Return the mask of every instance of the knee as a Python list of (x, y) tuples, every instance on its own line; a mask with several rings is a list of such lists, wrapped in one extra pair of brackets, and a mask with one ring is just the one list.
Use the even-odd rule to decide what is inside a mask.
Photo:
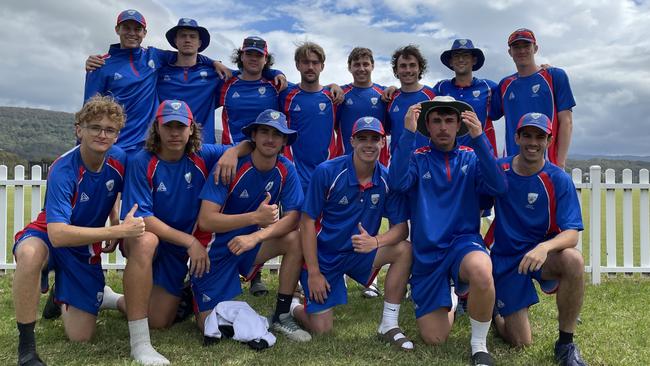
[(510, 334), (508, 338), (509, 338), (509, 342), (512, 346), (517, 347), (524, 347), (532, 345), (532, 338), (530, 335), (518, 334)]
[(148, 321), (149, 328), (154, 329), (166, 329), (172, 326), (174, 318), (159, 316), (150, 316), (152, 315), (150, 312), (149, 316)]
[(406, 241), (401, 241), (396, 247), (398, 258), (399, 259), (406, 261), (408, 261), (408, 263), (411, 263), (412, 259), (412, 247), (410, 242)]
[(302, 258), (302, 248), (298, 231), (294, 230), (287, 234), (285, 238), (286, 248), (286, 255), (298, 256)]
[(16, 264), (17, 269), (21, 269), (30, 272), (40, 272), (47, 258), (48, 251), (43, 244), (31, 242), (20, 244), (15, 252)]
[(333, 325), (334, 324), (328, 323), (317, 323), (312, 325), (311, 329), (312, 333), (317, 334), (319, 335), (328, 333), (332, 331)]
[(569, 248), (570, 249), (565, 249), (560, 252), (561, 267), (566, 274), (573, 277), (582, 277), (584, 272), (584, 260), (581, 253), (577, 249)]
[(153, 258), (157, 249), (159, 241), (158, 237), (154, 234), (146, 231), (143, 235), (137, 238), (127, 239), (125, 243), (127, 250), (128, 259), (143, 260), (149, 260)]
[(92, 338), (94, 334), (94, 329), (90, 329), (92, 330), (83, 330), (85, 331), (77, 330), (66, 330), (66, 333), (69, 340), (73, 342), (77, 342), (82, 343), (89, 342)]
[(488, 259), (486, 262), (482, 262), (470, 270), (469, 279), (471, 286), (482, 290), (487, 290), (494, 289), (494, 283), (492, 273), (492, 267), (488, 257)]
[(421, 337), (425, 344), (434, 346), (444, 344), (447, 340), (448, 336), (448, 332), (447, 334), (429, 333), (421, 333)]

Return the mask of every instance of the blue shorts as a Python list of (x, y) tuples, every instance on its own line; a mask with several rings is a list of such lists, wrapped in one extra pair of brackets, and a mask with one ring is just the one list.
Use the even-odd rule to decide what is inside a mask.
[(526, 253), (512, 256), (500, 256), (493, 254), (491, 256), (493, 268), (493, 275), (495, 283), (497, 312), (502, 316), (508, 316), (524, 308), (526, 308), (539, 302), (536, 290), (532, 280), (534, 278), (539, 284), (542, 291), (548, 294), (552, 294), (556, 292), (559, 284), (559, 280), (544, 280), (541, 276), (542, 270), (531, 272), (525, 275), (518, 273), (518, 267), (522, 259)]
[(181, 297), (185, 279), (188, 272), (188, 261), (189, 257), (185, 248), (161, 240), (156, 251), (155, 257), (152, 264), (153, 284), (163, 288), (170, 294), (177, 297)]
[(442, 249), (438, 249), (435, 255), (438, 259), (431, 267), (432, 271), (428, 273), (418, 274), (413, 274), (410, 280), (411, 290), (411, 294), (414, 304), (416, 318), (420, 317), (443, 307), (451, 309), (452, 303), (450, 292), (451, 289), (450, 280), (453, 280), (455, 287), (455, 292), (460, 296), (466, 296), (469, 289), (469, 284), (459, 281), (460, 267), (461, 263), (464, 257), (471, 252), (476, 251), (481, 251), (488, 255), (482, 244), (469, 240), (457, 240), (451, 246)]
[(319, 266), (321, 272), (328, 282), (330, 286), (330, 291), (327, 298), (323, 304), (312, 301), (309, 297), (308, 272), (306, 268), (302, 269), (300, 280), (302, 286), (306, 297), (305, 309), (307, 313), (319, 313), (339, 305), (347, 304), (347, 288), (345, 284), (344, 275), (348, 275), (352, 279), (366, 287), (372, 282), (378, 273), (380, 269), (373, 270), (373, 264), (377, 251), (376, 249), (368, 253), (352, 253), (340, 255), (335, 259), (327, 262), (319, 260)]
[(219, 302), (231, 300), (242, 293), (240, 275), (245, 277), (246, 281), (252, 280), (264, 264), (255, 266), (255, 259), (261, 247), (261, 242), (252, 249), (238, 256), (231, 253), (221, 258), (211, 258), (210, 269), (210, 273), (204, 273), (201, 278), (194, 276), (191, 277), (193, 295), (198, 312), (212, 310)]
[(81, 256), (68, 248), (54, 248), (51, 243), (46, 232), (27, 228), (17, 239), (13, 249), (14, 253), (18, 245), (24, 240), (31, 237), (36, 237), (43, 241), (48, 249), (49, 255), (47, 272), (54, 270), (56, 284), (54, 297), (56, 303), (66, 304), (96, 316), (103, 299), (103, 293), (105, 281), (101, 263), (92, 264), (88, 263), (89, 257)]

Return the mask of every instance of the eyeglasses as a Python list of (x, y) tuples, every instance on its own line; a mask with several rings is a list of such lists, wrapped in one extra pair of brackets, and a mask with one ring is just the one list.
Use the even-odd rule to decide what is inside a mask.
[(108, 138), (114, 138), (118, 136), (119, 130), (112, 128), (102, 128), (101, 126), (97, 125), (91, 125), (89, 126), (80, 126), (83, 128), (87, 130), (90, 136), (95, 137), (96, 137), (100, 136), (103, 131), (105, 135)]

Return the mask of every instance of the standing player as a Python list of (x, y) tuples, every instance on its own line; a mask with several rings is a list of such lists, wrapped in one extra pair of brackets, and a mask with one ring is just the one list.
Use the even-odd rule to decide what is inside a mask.
[(285, 155), (294, 162), (300, 181), (303, 192), (307, 191), (312, 173), (319, 163), (337, 156), (335, 134), (335, 107), (332, 93), (329, 87), (324, 87), (320, 84), (319, 77), (325, 66), (325, 54), (322, 47), (312, 42), (305, 42), (296, 49), (294, 55), (295, 64), (301, 76), (301, 80), (299, 84), (292, 85), (281, 93), (280, 98), (281, 109), (287, 117), (287, 125), (298, 132), (298, 137), (293, 145), (285, 147)]
[[(494, 365), (493, 360), (487, 349), (486, 338), (489, 330), (494, 302), (494, 288), (491, 262), (480, 235), (479, 194), (502, 194), (506, 189), (505, 178), (496, 161), (478, 118), (469, 105), (448, 96), (440, 96), (431, 101), (410, 107), (404, 121), (404, 132), (391, 161), (390, 182), (394, 189), (408, 194), (411, 214), (411, 235), (414, 257), (411, 279), (411, 294), (414, 302), (418, 328), (423, 339), (428, 344), (439, 344), (445, 341), (451, 329), (453, 319), (449, 280), (453, 279), (458, 296), (468, 295), (468, 310), (472, 330), (471, 343), (472, 365)], [(416, 127), (423, 135), (430, 136), (430, 145), (413, 151)], [(458, 146), (455, 138), (457, 134), (463, 135), (467, 131), (471, 134), (470, 148)]]
[[(395, 51), (391, 58), (392, 69), (395, 77), (399, 79), (400, 83), (400, 88), (392, 94), (392, 99), (388, 104), (388, 131), (391, 136), (390, 151), (391, 155), (393, 154), (402, 134), (404, 127), (404, 118), (410, 106), (415, 104), (433, 99), (435, 95), (434, 89), (419, 83), (427, 69), (427, 62), (421, 53), (418, 47), (414, 45), (408, 45)], [(415, 147), (419, 147), (428, 146), (429, 140), (424, 136), (416, 132)], [(390, 90), (385, 93), (390, 95)]]
[[(377, 161), (385, 142), (385, 133), (380, 121), (372, 117), (362, 117), (355, 124), (352, 131), (351, 144), (354, 150), (352, 155), (346, 155), (320, 164), (314, 172), (302, 211), (300, 230), (306, 267), (302, 270), (301, 281), (306, 297), (306, 306), (298, 305), (293, 310), (294, 315), (313, 332), (322, 333), (332, 331), (335, 306), (347, 303), (347, 290), (344, 280), (345, 274), (366, 287), (384, 265), (390, 264), (385, 283), (385, 300), (382, 320), (378, 330), (379, 336), (402, 350), (413, 350), (413, 344), (399, 327), (398, 322), (400, 304), (404, 295), (411, 265), (411, 245), (405, 240), (408, 230), (405, 198), (389, 190), (387, 183), (387, 169)], [(387, 217), (392, 226), (386, 233), (378, 235), (382, 217)]]
[(157, 108), (155, 124), (150, 130), (145, 149), (130, 158), (123, 197), (123, 207), (128, 207), (137, 202), (139, 206), (135, 213), (137, 217), (143, 217), (147, 228), (143, 236), (125, 241), (124, 252), (128, 259), (124, 274), (124, 286), (131, 347), (131, 356), (141, 364), (166, 364), (170, 362), (152, 347), (149, 336), (149, 328), (165, 328), (172, 325), (181, 299), (184, 280), (188, 270), (186, 261), (191, 260), (190, 273), (200, 275), (209, 268), (206, 249), (191, 235), (194, 228), (200, 205), (199, 194), (205, 182), (212, 179), (208, 174), (208, 167), (215, 165), (220, 157), (236, 162), (237, 148), (226, 151), (225, 145), (201, 145), (201, 132), (188, 105), (184, 101), (166, 100)]
[[(243, 133), (253, 141), (255, 148), (250, 155), (240, 158), (236, 178), (228, 185), (208, 183), (204, 186), (200, 196), (202, 203), (199, 214), (197, 229), (194, 235), (208, 250), (210, 272), (196, 273), (192, 276), (192, 286), (198, 310), (197, 325), (203, 330), (205, 319), (219, 302), (230, 300), (241, 293), (240, 275), (250, 280), (266, 261), (282, 254), (276, 308), (272, 320), (272, 329), (285, 335), (291, 340), (304, 342), (311, 340), (311, 336), (297, 325), (290, 313), (290, 306), (297, 283), (302, 262), (302, 253), (298, 233), (296, 229), (304, 196), (294, 166), (280, 154), (284, 146), (292, 144), (296, 139), (296, 132), (287, 128), (285, 115), (277, 111), (267, 110), (259, 115), (256, 120), (243, 129)], [(279, 218), (279, 204), (285, 214)]]
[[(433, 88), (436, 95), (447, 95), (471, 105), (482, 124), (483, 130), (491, 144), (495, 157), (497, 152), (495, 133), (490, 112), (493, 95), (497, 93), (496, 83), (487, 79), (480, 79), (473, 76), (473, 71), (477, 71), (483, 66), (485, 59), (483, 52), (478, 48), (474, 47), (471, 39), (455, 39), (450, 50), (444, 51), (440, 57), (441, 62), (455, 73), (454, 78), (439, 81)], [(472, 138), (468, 135), (457, 136), (457, 142), (461, 145), (467, 145)]]
[[(55, 270), (55, 301), (62, 305), (62, 312), (65, 331), (70, 340), (80, 342), (89, 341), (95, 332), (97, 314), (100, 309), (109, 308), (124, 310), (124, 299), (111, 291), (105, 284), (101, 264), (101, 253), (113, 251), (118, 238), (139, 237), (144, 231), (143, 219), (132, 216), (138, 205), (132, 207), (122, 224), (105, 227), (106, 221), (123, 186), (125, 155), (121, 149), (113, 146), (124, 123), (125, 116), (122, 108), (110, 98), (97, 96), (90, 99), (75, 116), (75, 131), (80, 144), (56, 160), (49, 171), (44, 209), (33, 222), (16, 235), (16, 243), (13, 250), (16, 260), (16, 269), (12, 286), (17, 325), (19, 332), (18, 365), (45, 365), (36, 352), (34, 329), (39, 296), (39, 280), (42, 269)], [(108, 245), (102, 249), (102, 241), (106, 241)]]
[(555, 359), (562, 365), (580, 366), (585, 364), (580, 355), (578, 347), (572, 340), (584, 295), (584, 265), (582, 255), (575, 247), (578, 241), (578, 234), (583, 228), (580, 208), (575, 188), (570, 177), (561, 169), (545, 160), (545, 153), (552, 140), (551, 120), (541, 113), (528, 113), (521, 118), (515, 136), (515, 142), (520, 148), (519, 154), (499, 160), (508, 180), (508, 193), (496, 197), (496, 218), (494, 222), (494, 244), (491, 249), (498, 315), (495, 319), (496, 328), (506, 341), (516, 346), (531, 345), (532, 337), (527, 308), (539, 301), (532, 279), (536, 279), (543, 291), (550, 293), (557, 291), (559, 338), (555, 345)]
[(515, 141), (515, 133), (518, 122), (523, 115), (530, 112), (542, 113), (548, 116), (553, 124), (551, 130), (554, 137), (548, 148), (548, 160), (564, 169), (572, 134), (572, 108), (576, 105), (571, 89), (568, 78), (564, 70), (555, 67), (543, 68), (537, 65), (535, 61), (535, 55), (538, 50), (534, 33), (528, 29), (522, 28), (514, 31), (508, 38), (509, 54), (512, 58), (517, 69), (517, 73), (500, 80), (498, 97), (494, 98), (495, 104), (495, 112), (500, 116), (505, 116), (506, 148), (505, 156), (514, 156), (520, 151)]

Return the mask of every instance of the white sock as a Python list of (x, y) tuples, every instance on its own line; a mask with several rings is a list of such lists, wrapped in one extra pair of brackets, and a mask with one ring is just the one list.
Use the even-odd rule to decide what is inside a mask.
[[(400, 308), (400, 304), (392, 304), (385, 301), (384, 302), (383, 314), (381, 324), (379, 325), (378, 332), (384, 334), (390, 330), (399, 327), (398, 322), (399, 312)], [(401, 348), (408, 349), (414, 349), (414, 344), (409, 341), (403, 344)], [(404, 338), (404, 336), (396, 335), (395, 340), (399, 339)]]
[(130, 337), (131, 357), (138, 362), (145, 365), (166, 365), (170, 364), (170, 361), (156, 351), (151, 344), (150, 339), (148, 323), (148, 318), (131, 321), (128, 322)]
[(470, 342), (472, 351), (472, 355), (480, 351), (484, 352), (488, 352), (487, 348), (486, 339), (490, 328), (491, 320), (485, 322), (481, 322), (474, 319), (470, 317), (471, 331), (471, 340)]
[(104, 288), (103, 296), (103, 300), (100, 306), (100, 309), (114, 309), (114, 310), (118, 309), (117, 304), (118, 301), (123, 295), (113, 291), (112, 288), (106, 285)]
[(295, 318), (294, 314), (294, 310), (298, 307), (302, 305), (300, 302), (299, 298), (295, 297), (293, 297), (292, 300), (290, 307), (290, 315)]

